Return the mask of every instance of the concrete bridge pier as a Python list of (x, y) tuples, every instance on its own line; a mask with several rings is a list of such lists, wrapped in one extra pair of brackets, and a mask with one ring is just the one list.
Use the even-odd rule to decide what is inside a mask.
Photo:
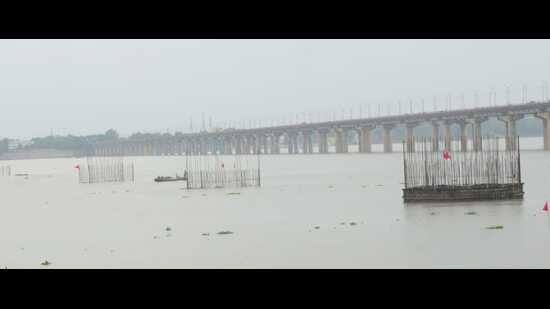
[(345, 129), (341, 128), (337, 128), (335, 129), (336, 139), (336, 153), (347, 153), (348, 151), (348, 146), (347, 135), (348, 131)]
[(235, 139), (235, 154), (242, 154), (243, 150), (243, 144), (242, 146), (243, 141), (241, 136), (236, 136)]
[(260, 154), (261, 152), (263, 140), (262, 142), (262, 135), (253, 135), (252, 140), (253, 138), (253, 153), (256, 154)]
[(435, 122), (432, 122), (432, 151), (435, 152), (439, 152), (439, 123)]
[(445, 150), (451, 151), (452, 142), (452, 138), (451, 127), (452, 123), (448, 121), (444, 121), (442, 124), (444, 132), (443, 131), (444, 145)]
[(535, 114), (535, 117), (541, 119), (543, 122), (543, 138), (544, 150), (550, 150), (550, 112), (540, 112)]
[(207, 153), (207, 151), (206, 142), (204, 138), (201, 138), (199, 141), (199, 154), (202, 155), (206, 155)]
[(506, 138), (506, 150), (517, 150), (517, 139), (516, 122), (522, 118), (523, 118), (523, 115), (508, 115), (504, 116), (498, 117), (498, 120), (505, 122)]
[(312, 154), (313, 152), (312, 133), (311, 131), (307, 131), (307, 130), (302, 132), (303, 140), (303, 154)]
[(268, 135), (262, 134), (262, 147), (263, 151), (262, 149), (263, 154), (268, 154), (269, 152), (269, 144), (267, 142), (267, 136)]
[(243, 153), (244, 154), (250, 154), (253, 152), (254, 146), (253, 141), (251, 136), (246, 136), (244, 140), (245, 147)]
[(282, 134), (278, 133), (273, 133), (271, 136), (271, 153), (274, 154), (280, 154), (280, 138)]
[(328, 136), (329, 130), (327, 129), (318, 129), (317, 132), (319, 137), (318, 146), (318, 153), (328, 153)]
[(370, 153), (371, 151), (372, 139), (372, 133), (373, 127), (371, 126), (364, 126), (359, 128), (358, 132), (359, 140), (359, 152), (362, 153)]
[(469, 142), (468, 133), (468, 123), (466, 122), (461, 122), (459, 123), (460, 129), (461, 149), (462, 152), (467, 152), (468, 150), (468, 140)]
[(406, 151), (409, 152), (414, 152), (415, 150), (414, 127), (418, 126), (418, 123), (406, 123), (405, 128), (406, 126)]
[(396, 125), (389, 124), (385, 124), (387, 125), (383, 125), (383, 139), (384, 151), (385, 153), (389, 153), (393, 152), (393, 145), (391, 136), (391, 132), (395, 126)]
[(233, 151), (232, 150), (232, 141), (230, 137), (224, 137), (222, 141), (223, 141), (223, 153), (226, 155), (232, 155)]
[(486, 122), (487, 118), (475, 118), (469, 121), (472, 125), (473, 129), (473, 150), (476, 151), (482, 151), (483, 146), (482, 143), (482, 129), (481, 125), (485, 120)]
[(244, 136), (242, 140), (243, 149), (242, 150), (242, 154), (250, 154), (250, 146), (251, 148), (250, 139), (248, 136)]
[(295, 132), (292, 132), (288, 133), (288, 153), (291, 154), (295, 154), (299, 153), (298, 146), (297, 137), (297, 133)]

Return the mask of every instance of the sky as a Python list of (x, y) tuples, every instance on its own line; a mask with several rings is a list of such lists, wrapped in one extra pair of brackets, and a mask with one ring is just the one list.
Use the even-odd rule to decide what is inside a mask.
[[(237, 127), (265, 125), (357, 117), (378, 114), (397, 113), (401, 103), (401, 110), (428, 111), (445, 108), (449, 95), (452, 107), (511, 103), (521, 103), (524, 99), (533, 100), (548, 99), (548, 83), (550, 76), (550, 40), (251, 40), (0, 40), (0, 137), (25, 139), (53, 134), (97, 135), (113, 127), (123, 136), (136, 132), (189, 132), (192, 126), (195, 132), (205, 125)], [(489, 93), (496, 93), (494, 104)]]

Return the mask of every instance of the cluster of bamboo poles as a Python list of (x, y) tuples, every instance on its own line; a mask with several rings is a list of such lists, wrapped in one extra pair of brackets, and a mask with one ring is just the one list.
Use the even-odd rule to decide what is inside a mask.
[[(479, 151), (464, 151), (444, 150), (436, 152), (432, 151), (431, 146), (438, 141), (424, 139), (412, 141), (419, 146), (416, 151), (403, 151), (404, 161), (404, 168), (405, 188), (422, 187), (455, 186), (471, 186), (489, 184), (508, 184), (521, 183), (521, 174), (519, 144), (519, 137), (513, 137), (517, 142), (517, 150), (507, 150), (499, 149), (502, 139), (486, 137), (483, 141), (483, 148)], [(448, 155), (446, 159), (445, 151)]]
[[(240, 155), (222, 156), (215, 152), (214, 156), (186, 155), (187, 189), (203, 189), (212, 188), (241, 187), (260, 186), (261, 182), (260, 159), (258, 155)], [(257, 162), (252, 162), (254, 157)]]
[(134, 164), (126, 162), (123, 157), (87, 157), (85, 166), (81, 165), (79, 171), (79, 179), (80, 183), (119, 182), (134, 181)]
[(11, 166), (7, 165), (8, 166), (0, 166), (0, 176), (11, 176)]

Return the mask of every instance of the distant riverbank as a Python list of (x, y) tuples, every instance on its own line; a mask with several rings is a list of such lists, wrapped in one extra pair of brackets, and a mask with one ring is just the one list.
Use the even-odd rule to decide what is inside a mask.
[(63, 158), (74, 157), (75, 155), (73, 151), (65, 151), (53, 149), (43, 149), (39, 150), (28, 150), (8, 152), (0, 154), (0, 160), (11, 160), (32, 159), (57, 158)]

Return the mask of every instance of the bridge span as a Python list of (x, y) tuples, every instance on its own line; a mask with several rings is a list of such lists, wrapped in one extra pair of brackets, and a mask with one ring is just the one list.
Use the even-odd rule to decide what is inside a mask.
[[(227, 129), (216, 132), (191, 133), (163, 138), (138, 140), (129, 139), (115, 142), (99, 143), (92, 145), (93, 154), (101, 156), (126, 155), (183, 155), (187, 152), (191, 154), (209, 154), (217, 152), (223, 154), (281, 154), (282, 138), (287, 146), (286, 153), (295, 154), (329, 153), (329, 135), (334, 139), (335, 153), (348, 153), (348, 135), (352, 130), (358, 135), (359, 153), (371, 153), (372, 133), (375, 128), (383, 128), (383, 152), (392, 152), (392, 130), (399, 126), (406, 128), (407, 150), (414, 150), (414, 128), (426, 123), (432, 126), (432, 136), (442, 137), (446, 148), (450, 148), (451, 138), (451, 125), (456, 124), (460, 129), (460, 148), (465, 151), (468, 147), (468, 131), (472, 130), (472, 147), (476, 150), (481, 149), (482, 123), (492, 118), (505, 122), (506, 136), (516, 136), (516, 122), (526, 116), (533, 116), (542, 120), (543, 132), (544, 150), (550, 150), (550, 101), (546, 102), (533, 102), (522, 104), (422, 113), (321, 122), (304, 123), (293, 125), (275, 126), (250, 129)], [(509, 139), (505, 146), (509, 149), (516, 149), (515, 139)], [(433, 150), (438, 151), (438, 145), (434, 145)]]

